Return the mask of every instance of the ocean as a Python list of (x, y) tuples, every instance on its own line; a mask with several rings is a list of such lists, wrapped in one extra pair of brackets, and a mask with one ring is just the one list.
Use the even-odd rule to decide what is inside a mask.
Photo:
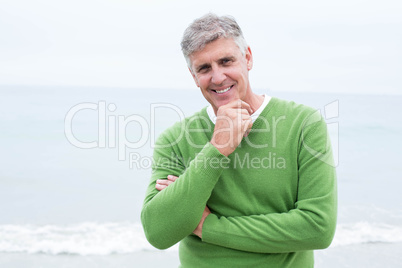
[[(151, 158), (155, 139), (162, 131), (175, 122), (208, 105), (198, 90), (140, 89), (72, 87), (0, 86), (0, 267), (161, 267), (178, 267), (177, 246), (165, 251), (157, 251), (146, 241), (140, 222), (140, 212), (150, 173)], [(402, 167), (399, 153), (402, 148), (402, 119), (399, 111), (402, 104), (402, 96), (276, 92), (257, 90), (257, 92), (305, 104), (320, 110), (327, 122), (334, 151), (337, 168), (339, 209), (336, 235), (329, 249), (316, 251), (316, 267), (398, 267), (402, 259), (402, 197), (399, 192), (402, 187)]]

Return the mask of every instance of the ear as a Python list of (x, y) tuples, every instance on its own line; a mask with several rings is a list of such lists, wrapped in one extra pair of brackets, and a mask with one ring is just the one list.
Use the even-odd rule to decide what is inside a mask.
[(253, 58), (252, 53), (250, 47), (247, 47), (245, 55), (247, 65), (247, 69), (250, 71), (252, 69), (253, 65)]
[(188, 68), (194, 80), (194, 82), (195, 82), (197, 87), (200, 87), (199, 84), (198, 80), (196, 76), (190, 68), (189, 66)]

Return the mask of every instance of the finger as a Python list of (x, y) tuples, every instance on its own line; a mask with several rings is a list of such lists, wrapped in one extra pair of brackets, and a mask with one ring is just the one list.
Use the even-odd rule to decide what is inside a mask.
[(172, 182), (173, 183), (174, 182), (165, 179), (161, 179), (156, 181), (157, 184), (169, 186)]
[(252, 129), (247, 129), (244, 134), (244, 137), (246, 137), (250, 134), (251, 130)]
[(157, 183), (155, 186), (156, 189), (160, 191), (166, 188), (167, 186), (166, 185), (162, 185)]
[(250, 115), (249, 111), (246, 109), (241, 109), (240, 111), (242, 115)]
[(250, 130), (252, 129), (253, 123), (251, 116), (248, 120), (247, 125), (247, 129)]
[(240, 109), (242, 108), (242, 102), (239, 98), (236, 102), (237, 102), (236, 105), (237, 103), (237, 108)]
[(250, 105), (246, 102), (243, 101), (239, 99), (237, 99), (225, 105), (225, 107), (229, 108), (246, 109), (251, 115), (253, 112)]
[(253, 124), (252, 119), (251, 121), (251, 117), (249, 121), (248, 119), (248, 122), (245, 122), (245, 130), (246, 128), (244, 135), (244, 137), (247, 137), (251, 131)]
[(241, 116), (242, 121), (249, 121), (251, 119), (251, 115), (245, 110), (247, 112), (242, 113)]
[(172, 175), (168, 175), (167, 178), (168, 180), (173, 182), (179, 177)]
[(246, 109), (250, 115), (253, 113), (253, 112), (250, 105), (246, 102), (241, 100), (240, 101), (240, 107), (238, 108), (245, 109)]
[(246, 120), (246, 122), (248, 129), (251, 129), (253, 125), (253, 120), (251, 116)]

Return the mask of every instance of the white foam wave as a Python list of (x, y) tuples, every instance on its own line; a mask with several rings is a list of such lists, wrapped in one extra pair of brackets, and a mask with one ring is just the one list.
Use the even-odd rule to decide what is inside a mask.
[[(54, 255), (61, 254), (96, 255), (124, 254), (142, 251), (149, 251), (156, 250), (147, 242), (140, 223), (120, 222), (118, 223), (84, 223), (73, 225), (0, 225), (0, 252), (7, 253), (42, 253)], [(402, 226), (396, 225), (379, 224), (366, 222), (361, 222), (350, 224), (338, 224), (337, 231), (331, 247), (367, 243), (391, 243), (402, 242)], [(177, 245), (170, 249), (171, 250), (177, 250)]]
[(154, 249), (147, 241), (143, 232), (141, 225), (138, 223), (121, 222), (117, 223), (93, 223), (90, 222), (73, 225), (46, 225), (42, 226), (28, 225), (0, 225), (0, 252), (37, 253), (43, 253), (55, 255), (60, 254), (97, 255), (122, 254)]
[(402, 242), (402, 226), (392, 225), (381, 223), (357, 222), (359, 223), (347, 224), (338, 224), (334, 240), (331, 246), (335, 247), (339, 246), (355, 244), (374, 243), (391, 243)]

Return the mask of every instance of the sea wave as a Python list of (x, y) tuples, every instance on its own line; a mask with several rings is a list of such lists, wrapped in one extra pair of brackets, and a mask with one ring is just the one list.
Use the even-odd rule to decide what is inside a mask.
[[(143, 251), (151, 251), (155, 250), (147, 241), (140, 223), (121, 222), (115, 223), (100, 223), (88, 222), (72, 225), (0, 225), (0, 252), (5, 253), (28, 253), (32, 254), (41, 253), (53, 255), (66, 254), (85, 255), (98, 255), (125, 254)], [(402, 226), (389, 225), (379, 223), (359, 222), (351, 224), (339, 224), (331, 247), (336, 247), (354, 244), (375, 243), (393, 243), (402, 242)], [(177, 250), (177, 245), (168, 250)]]
[(148, 250), (153, 250), (153, 248), (147, 241), (141, 226), (139, 223), (122, 222), (114, 223), (104, 223), (87, 222), (79, 224), (67, 225), (0, 225), (0, 252), (15, 253), (42, 253), (54, 255), (62, 254), (95, 255), (123, 254)]
[(393, 243), (402, 242), (402, 226), (395, 225), (391, 225), (383, 223), (358, 222), (351, 224), (338, 224), (336, 232), (332, 245), (330, 245), (334, 247), (354, 244), (377, 243)]

